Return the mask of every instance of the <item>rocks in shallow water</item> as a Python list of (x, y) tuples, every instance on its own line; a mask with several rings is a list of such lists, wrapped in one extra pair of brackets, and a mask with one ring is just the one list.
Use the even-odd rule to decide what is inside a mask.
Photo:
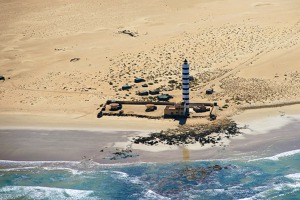
[[(213, 165), (215, 166), (210, 166), (207, 168), (211, 168), (215, 171), (219, 171), (223, 169), (222, 168), (220, 165)], [(226, 169), (228, 169), (227, 167)]]
[(118, 160), (123, 159), (136, 157), (138, 156), (137, 154), (133, 154), (133, 151), (130, 149), (117, 149), (117, 151), (112, 153), (112, 156), (107, 158), (107, 159), (114, 160)]
[(164, 196), (181, 193), (183, 191), (191, 191), (191, 188), (201, 185), (210, 185), (210, 181), (215, 179), (211, 177), (222, 176), (232, 172), (228, 170), (235, 169), (230, 165), (221, 166), (221, 164), (214, 164), (216, 165), (200, 166), (190, 165), (179, 167), (164, 174), (157, 176), (151, 176), (151, 174), (145, 175), (142, 181), (148, 182), (149, 180), (156, 183), (157, 187), (153, 187), (153, 191)]

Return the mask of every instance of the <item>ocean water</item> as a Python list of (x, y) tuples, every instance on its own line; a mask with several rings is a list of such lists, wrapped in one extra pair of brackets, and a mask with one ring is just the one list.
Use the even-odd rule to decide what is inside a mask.
[(149, 163), (104, 165), (98, 164), (91, 161), (83, 162), (28, 162), (0, 161), (0, 200), (13, 199), (286, 199), (300, 199), (300, 149), (282, 153), (270, 157), (255, 159), (196, 161), (169, 163), (165, 164)]

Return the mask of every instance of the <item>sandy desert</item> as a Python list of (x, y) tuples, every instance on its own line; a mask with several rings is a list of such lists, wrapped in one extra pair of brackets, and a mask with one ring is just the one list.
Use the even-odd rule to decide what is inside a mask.
[[(124, 100), (138, 100), (143, 98), (135, 94), (141, 87), (136, 85), (131, 91), (121, 91), (121, 85), (132, 84), (135, 77), (143, 77), (149, 82), (149, 89), (157, 88), (174, 96), (174, 101), (180, 101), (181, 95), (180, 84), (170, 84), (169, 80), (181, 81), (181, 65), (184, 58), (188, 59), (191, 68), (190, 73), (195, 79), (191, 86), (191, 102), (216, 101), (221, 105), (227, 104), (229, 108), (224, 110), (224, 115), (233, 115), (239, 107), (259, 106), (282, 104), (297, 104), (300, 99), (300, 64), (299, 60), (300, 50), (300, 2), (296, 0), (285, 1), (281, 0), (248, 0), (242, 2), (238, 0), (197, 0), (181, 1), (177, 0), (151, 1), (100, 1), (94, 0), (84, 1), (39, 1), (35, 0), (17, 1), (2, 1), (0, 11), (0, 73), (6, 80), (0, 82), (0, 108), (1, 126), (48, 125), (53, 126), (65, 123), (71, 126), (82, 123), (87, 127), (109, 128), (114, 124), (114, 120), (121, 120), (119, 128), (127, 128), (120, 118), (98, 120), (96, 116), (99, 105), (109, 99)], [(159, 122), (155, 120), (129, 119), (140, 125), (142, 130), (146, 121), (150, 129), (161, 125), (161, 129), (177, 125), (173, 120)], [(213, 88), (216, 92), (208, 97), (204, 92), (209, 88)], [(132, 124), (129, 128), (138, 126)]]

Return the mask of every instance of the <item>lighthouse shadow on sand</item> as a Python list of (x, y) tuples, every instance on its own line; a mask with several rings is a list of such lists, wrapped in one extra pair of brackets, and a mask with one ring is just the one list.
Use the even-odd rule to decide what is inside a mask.
[(173, 119), (179, 122), (179, 125), (182, 125), (186, 124), (187, 120), (187, 117), (176, 117)]

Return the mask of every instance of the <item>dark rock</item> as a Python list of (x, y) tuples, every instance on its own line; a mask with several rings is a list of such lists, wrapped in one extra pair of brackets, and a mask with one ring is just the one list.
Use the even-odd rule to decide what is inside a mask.
[(132, 37), (137, 37), (138, 36), (138, 32), (134, 32), (129, 30), (124, 30), (117, 32), (120, 34), (126, 34)]
[(80, 60), (80, 58), (73, 58), (69, 61), (72, 62), (76, 62)]
[(222, 170), (222, 167), (219, 165), (215, 165), (212, 167), (215, 171), (219, 171)]
[(206, 92), (206, 94), (213, 94), (214, 90), (212, 89), (207, 89)]
[(103, 116), (103, 112), (101, 111), (97, 114), (97, 118), (101, 118)]
[(161, 132), (159, 133), (153, 133), (148, 136), (144, 137), (139, 137), (134, 139), (133, 142), (137, 144), (142, 143), (140, 144), (153, 145), (159, 143), (164, 143), (170, 145), (189, 144), (193, 144), (197, 142), (203, 145), (211, 143), (215, 144), (218, 143), (217, 141), (221, 140), (221, 137), (215, 138), (209, 136), (210, 134), (215, 133), (226, 133), (228, 139), (230, 135), (234, 135), (240, 133), (240, 128), (232, 121), (228, 120), (221, 123), (216, 123), (212, 126), (200, 125), (197, 127), (185, 127), (185, 131), (181, 131), (180, 128)]

